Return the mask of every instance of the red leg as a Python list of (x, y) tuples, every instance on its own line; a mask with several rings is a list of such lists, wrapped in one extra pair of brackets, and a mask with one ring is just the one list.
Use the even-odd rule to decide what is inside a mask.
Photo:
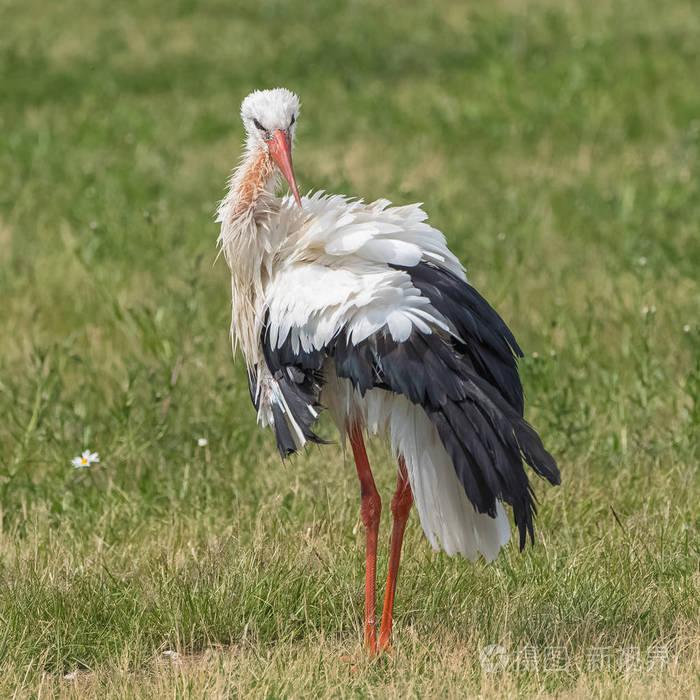
[(361, 517), (366, 530), (366, 564), (365, 587), (365, 644), (373, 658), (376, 651), (376, 606), (375, 599), (376, 577), (376, 562), (378, 531), (381, 512), (381, 501), (375, 485), (364, 444), (361, 427), (357, 423), (347, 429), (348, 430), (361, 488)]
[(391, 632), (394, 601), (403, 537), (410, 510), (413, 502), (412, 492), (408, 478), (404, 458), (399, 457), (399, 470), (397, 486), (391, 505), (393, 520), (389, 565), (381, 625), (380, 632), (379, 647), (380, 651), (388, 648)]

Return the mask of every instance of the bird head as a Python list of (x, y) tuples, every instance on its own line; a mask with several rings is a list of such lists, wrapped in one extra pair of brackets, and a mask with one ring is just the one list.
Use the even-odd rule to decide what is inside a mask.
[(269, 90), (255, 91), (246, 97), (241, 106), (241, 115), (247, 134), (249, 147), (255, 149), (263, 149), (276, 164), (289, 184), (297, 204), (301, 208), (301, 202), (293, 171), (291, 149), (300, 107), (299, 99), (294, 93), (283, 88)]

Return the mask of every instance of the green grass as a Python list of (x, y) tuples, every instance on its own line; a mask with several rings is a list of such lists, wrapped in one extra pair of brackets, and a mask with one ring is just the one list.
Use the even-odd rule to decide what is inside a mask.
[[(0, 695), (338, 697), (590, 696), (689, 697), (700, 688), (700, 585), (698, 519), (700, 440), (700, 8), (691, 0), (590, 2), (253, 2), (136, 2), (3, 0), (0, 11), (0, 364)], [(412, 515), (398, 589), (394, 656), (368, 664), (361, 647), (363, 541), (355, 469), (336, 444), (280, 464), (272, 435), (257, 429), (241, 362), (230, 360), (228, 270), (215, 256), (214, 211), (242, 137), (238, 106), (250, 89), (279, 85), (298, 91), (303, 103), (294, 162), (301, 187), (424, 204), (467, 266), (472, 280), (511, 325), (528, 355), (521, 364), (529, 416), (558, 460), (564, 481), (558, 490), (535, 484), (540, 501), (536, 546), (520, 554), (513, 541), (490, 567), (432, 553)], [(567, 647), (567, 671), (481, 670), (480, 650), (497, 642), (514, 658), (522, 647)], [(589, 657), (595, 647), (640, 648), (640, 669), (593, 668)], [(385, 449), (376, 444), (370, 452), (387, 505), (395, 473)], [(92, 471), (72, 469), (70, 459), (88, 446), (103, 459)], [(666, 644), (670, 662), (663, 668), (646, 668), (647, 651)], [(389, 508), (380, 535), (387, 554)]]

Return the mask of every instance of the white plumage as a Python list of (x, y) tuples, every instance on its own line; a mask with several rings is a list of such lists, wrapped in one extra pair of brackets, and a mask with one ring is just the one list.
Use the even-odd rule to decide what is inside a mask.
[[(509, 538), (510, 530), (501, 499), (513, 504), (523, 543), (534, 509), (522, 466), (523, 457), (535, 470), (553, 480), (556, 466), (522, 416), (522, 394), (513, 355), (520, 351), (502, 320), (467, 283), (463, 267), (447, 247), (443, 234), (426, 223), (427, 215), (418, 204), (394, 207), (386, 199), (370, 203), (320, 192), (299, 198), (293, 173), (290, 149), (299, 112), (299, 100), (287, 90), (255, 92), (243, 101), (242, 116), (247, 132), (245, 159), (231, 178), (229, 191), (219, 208), (219, 244), (232, 271), (232, 339), (242, 347), (248, 369), (251, 392), (262, 425), (273, 425), (283, 457), (317, 438), (310, 429), (322, 407), (328, 408), (341, 433), (350, 433), (356, 458), (361, 452), (361, 430), (388, 437), (400, 465), (399, 488), (404, 468), (426, 537), (434, 548), (474, 560), (481, 554), (490, 562)], [(293, 196), (276, 197), (280, 170), (291, 186)], [(374, 606), (373, 586), (368, 605)], [(388, 627), (391, 623), (392, 587)]]
[[(415, 328), (426, 335), (439, 330), (457, 335), (451, 325), (412, 284), (408, 273), (390, 268), (389, 264), (413, 267), (421, 261), (439, 263), (466, 280), (461, 264), (446, 246), (444, 235), (424, 222), (427, 216), (418, 205), (392, 207), (386, 199), (366, 205), (361, 201), (319, 192), (303, 199), (301, 212), (290, 197), (280, 198), (279, 203), (257, 218), (257, 235), (268, 240), (262, 262), (267, 272), (262, 298), (249, 300), (254, 306), (258, 337), (266, 318), (272, 347), (277, 349), (288, 339), (294, 353), (325, 348), (343, 328), (354, 345), (385, 328), (395, 341), (405, 342)], [(335, 378), (335, 382), (327, 381), (321, 397), (342, 432), (349, 419), (360, 418), (373, 434), (388, 434), (395, 452), (404, 456), (421, 523), (431, 546), (475, 560), (480, 552), (490, 562), (509, 538), (509, 526), (502, 506), (496, 519), (476, 512), (469, 502), (435, 429), (420, 408), (413, 406), (405, 399), (374, 388), (362, 398), (347, 379)], [(299, 448), (307, 442), (274, 379), (267, 372), (259, 371), (256, 392), (262, 392), (258, 413), (262, 425), (273, 424), (271, 405), (274, 401), (282, 408)], [(245, 349), (246, 359), (261, 367), (265, 365), (261, 347)], [(404, 420), (390, 419), (396, 408)], [(417, 432), (424, 438), (420, 442), (412, 438)], [(229, 249), (228, 259), (235, 257), (235, 250)], [(373, 418), (371, 425), (365, 418), (370, 412)], [(327, 377), (333, 368), (325, 367)]]

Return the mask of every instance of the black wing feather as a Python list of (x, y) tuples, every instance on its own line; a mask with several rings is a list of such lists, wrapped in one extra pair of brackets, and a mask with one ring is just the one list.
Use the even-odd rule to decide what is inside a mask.
[[(391, 266), (407, 273), (413, 284), (452, 325), (460, 339), (444, 337), (438, 333), (425, 335), (415, 330), (406, 342), (396, 342), (384, 328), (356, 345), (341, 330), (325, 348), (308, 351), (291, 347), (291, 333), (277, 349), (271, 347), (267, 325), (262, 335), (265, 362), (279, 384), (289, 408), (308, 441), (323, 442), (311, 430), (314, 418), (307, 406), (318, 407), (323, 381), (322, 366), (329, 358), (333, 361), (337, 377), (349, 379), (362, 396), (370, 389), (378, 388), (404, 395), (413, 403), (422, 407), (434, 425), (470, 501), (478, 511), (495, 517), (497, 499), (512, 505), (522, 550), (528, 534), (533, 542), (533, 518), (536, 513), (535, 497), (523, 466), (524, 461), (553, 484), (559, 483), (559, 473), (555, 461), (545, 449), (538, 435), (523, 418), (523, 393), (517, 369), (517, 359), (522, 352), (509, 328), (478, 292), (454, 274), (435, 265), (421, 263), (414, 267)], [(280, 409), (274, 415), (279, 448), (284, 457), (294, 451), (294, 441)]]
[(474, 288), (453, 273), (430, 263), (421, 263), (413, 267), (391, 266), (406, 272), (411, 278), (412, 284), (425, 296), (430, 299), (432, 306), (451, 322), (464, 343), (457, 344), (460, 353), (468, 357), (479, 374), (495, 386), (507, 401), (522, 415), (524, 407), (523, 392), (517, 368), (517, 358), (523, 354), (512, 332), (498, 314)]

